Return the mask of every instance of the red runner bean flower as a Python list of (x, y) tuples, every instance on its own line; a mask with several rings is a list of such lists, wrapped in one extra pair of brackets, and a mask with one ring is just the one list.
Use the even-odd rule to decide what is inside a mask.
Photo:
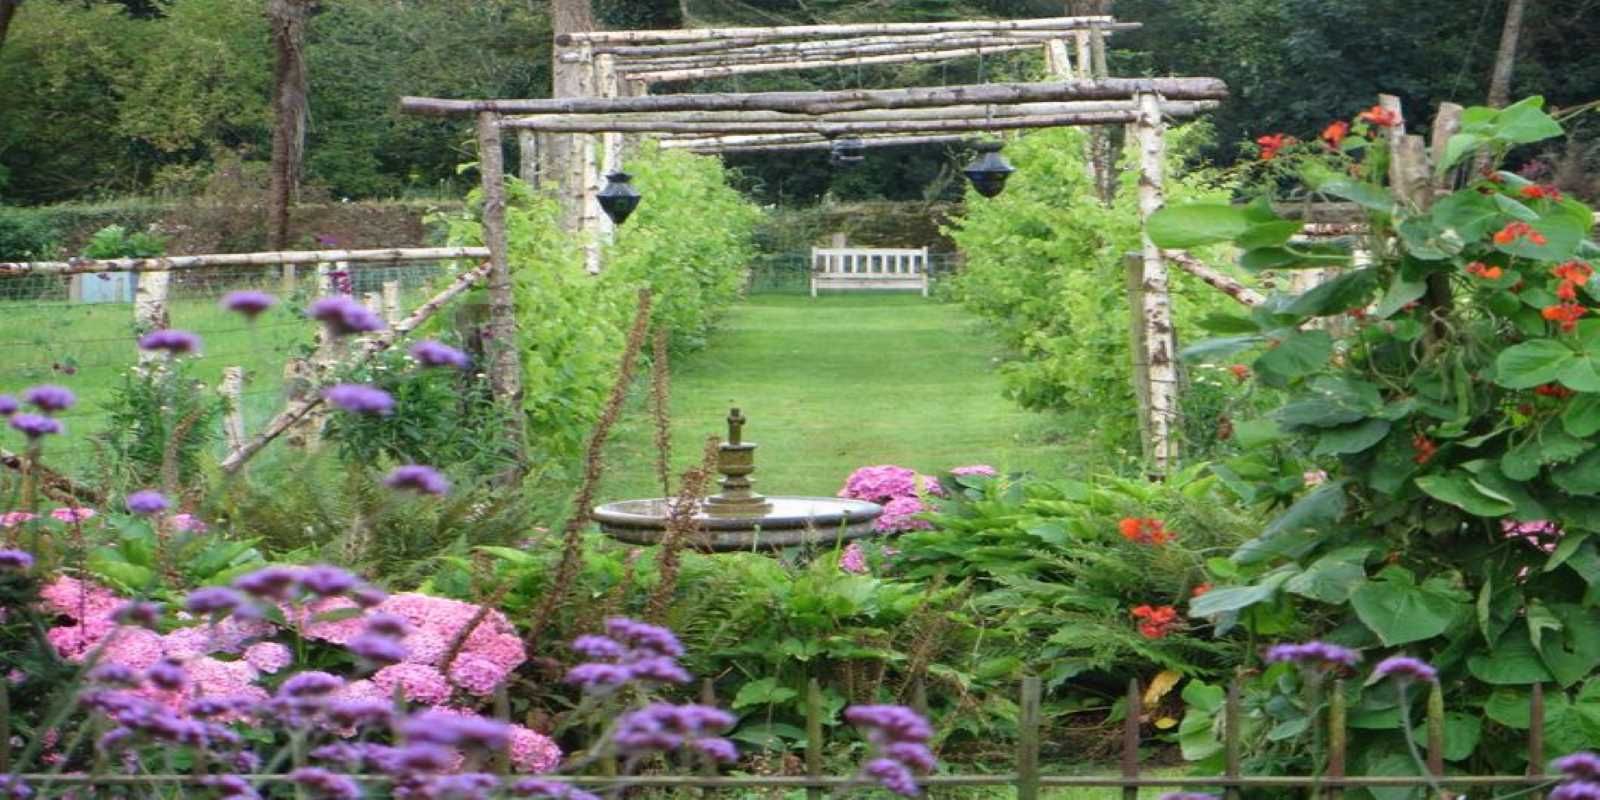
[(1119, 521), (1119, 532), (1125, 539), (1139, 544), (1150, 545), (1163, 545), (1175, 538), (1174, 534), (1164, 528), (1164, 524), (1161, 520), (1152, 518), (1124, 518)]
[(1508, 224), (1493, 235), (1493, 242), (1498, 245), (1508, 245), (1520, 238), (1524, 238), (1536, 245), (1543, 245), (1548, 242), (1545, 236), (1525, 222), (1516, 221)]
[(1380, 127), (1392, 127), (1398, 125), (1401, 121), (1399, 114), (1391, 109), (1387, 109), (1379, 105), (1375, 105), (1369, 109), (1360, 113), (1358, 119)]
[(1557, 322), (1563, 332), (1572, 332), (1576, 327), (1578, 319), (1587, 313), (1588, 309), (1575, 303), (1565, 302), (1558, 305), (1546, 306), (1541, 313), (1544, 319), (1548, 321)]
[(1523, 197), (1529, 199), (1547, 199), (1556, 202), (1560, 202), (1563, 198), (1561, 193), (1557, 188), (1538, 185), (1530, 185), (1522, 188), (1519, 193)]
[(1420, 465), (1425, 464), (1432, 460), (1438, 449), (1435, 443), (1425, 435), (1419, 433), (1413, 437), (1413, 447), (1415, 451), (1414, 462)]
[(1498, 266), (1492, 266), (1479, 262), (1473, 261), (1466, 268), (1466, 272), (1484, 280), (1499, 280), (1503, 275), (1503, 269)]
[(1261, 160), (1266, 161), (1273, 160), (1281, 149), (1296, 142), (1294, 138), (1282, 133), (1260, 136), (1256, 142), (1261, 149), (1260, 156)]
[(1320, 139), (1330, 147), (1337, 149), (1349, 132), (1350, 126), (1348, 122), (1340, 120), (1328, 125), (1320, 135)]
[(1171, 606), (1159, 606), (1141, 605), (1134, 608), (1130, 613), (1136, 619), (1141, 620), (1138, 626), (1139, 632), (1145, 637), (1151, 639), (1160, 639), (1169, 634), (1178, 624), (1177, 611)]

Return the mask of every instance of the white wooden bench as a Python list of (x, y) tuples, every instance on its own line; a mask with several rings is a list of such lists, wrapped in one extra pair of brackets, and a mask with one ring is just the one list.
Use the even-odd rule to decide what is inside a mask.
[(925, 298), (928, 294), (928, 248), (917, 249), (853, 248), (813, 248), (810, 287), (811, 296), (816, 297), (819, 289), (918, 290)]

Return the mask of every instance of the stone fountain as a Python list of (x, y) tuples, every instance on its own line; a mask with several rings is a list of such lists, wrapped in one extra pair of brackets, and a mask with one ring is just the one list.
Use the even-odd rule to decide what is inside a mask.
[[(724, 552), (751, 550), (772, 550), (805, 545), (824, 545), (871, 535), (873, 523), (884, 509), (875, 503), (833, 497), (763, 496), (753, 490), (756, 443), (743, 441), (742, 432), (747, 421), (737, 407), (728, 416), (728, 439), (720, 445), (716, 468), (720, 476), (720, 492), (699, 501), (694, 518), (698, 530), (687, 545), (694, 549)], [(653, 498), (611, 502), (595, 508), (592, 515), (604, 533), (625, 542), (643, 545), (658, 544), (663, 537), (676, 498)]]

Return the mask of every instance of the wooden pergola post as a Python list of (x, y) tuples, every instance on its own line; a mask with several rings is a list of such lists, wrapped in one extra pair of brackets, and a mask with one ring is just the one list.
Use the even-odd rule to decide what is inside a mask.
[(1144, 367), (1148, 374), (1149, 428), (1149, 448), (1148, 469), (1152, 477), (1165, 477), (1177, 464), (1180, 448), (1179, 413), (1179, 381), (1167, 268), (1162, 251), (1148, 236), (1148, 220), (1164, 206), (1165, 125), (1162, 117), (1160, 100), (1155, 94), (1143, 93), (1138, 96), (1139, 115), (1134, 124), (1140, 159), (1140, 172), (1138, 198), (1141, 223), (1142, 261), (1141, 300), (1144, 331)]
[(506, 230), (503, 156), (498, 115), (488, 111), (477, 114), (477, 130), (480, 170), (483, 192), (483, 224), (484, 244), (489, 250), (490, 270), (488, 279), (489, 307), (487, 370), (492, 394), (503, 415), (503, 440), (514, 467), (508, 479), (519, 479), (525, 468), (525, 444), (522, 379), (518, 343), (518, 330), (511, 278)]

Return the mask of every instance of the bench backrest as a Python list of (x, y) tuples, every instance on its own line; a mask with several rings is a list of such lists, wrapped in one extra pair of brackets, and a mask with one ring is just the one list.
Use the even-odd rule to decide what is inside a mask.
[(868, 278), (878, 276), (889, 278), (898, 277), (902, 278), (926, 274), (928, 265), (928, 249), (862, 248), (812, 248), (812, 268), (814, 272), (829, 275), (848, 275)]

